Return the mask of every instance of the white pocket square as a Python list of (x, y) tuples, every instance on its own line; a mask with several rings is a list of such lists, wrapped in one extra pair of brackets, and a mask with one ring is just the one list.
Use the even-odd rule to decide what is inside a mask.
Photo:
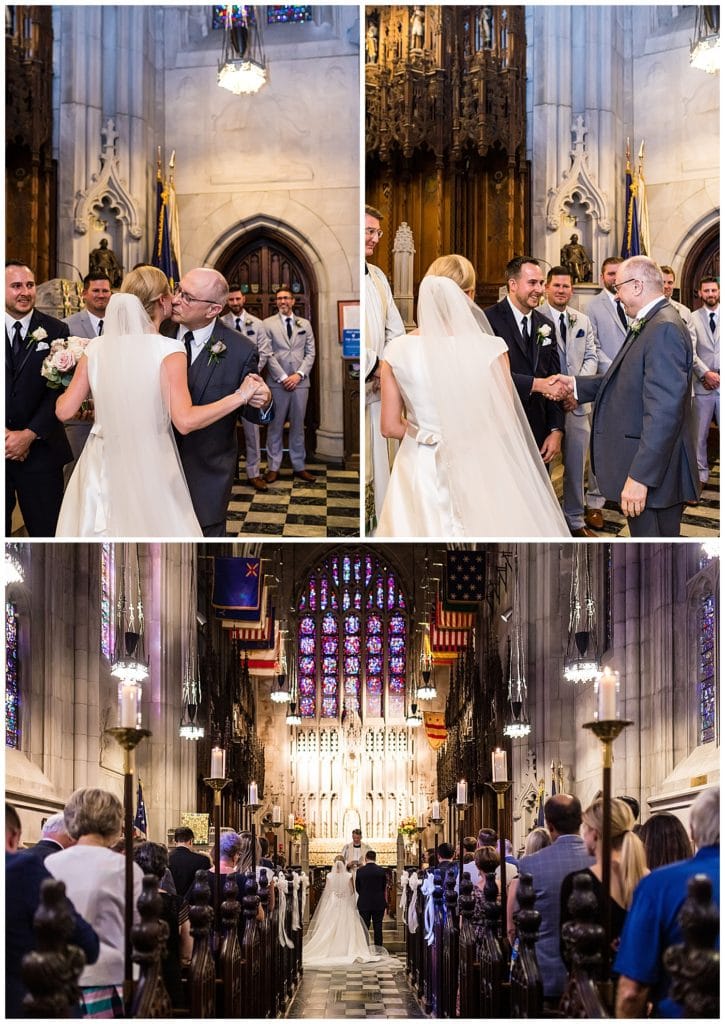
[(542, 348), (543, 347), (550, 346), (552, 343), (550, 336), (542, 339), (540, 343)]
[(50, 346), (47, 342), (41, 341), (36, 344), (36, 351), (44, 351), (49, 350)]

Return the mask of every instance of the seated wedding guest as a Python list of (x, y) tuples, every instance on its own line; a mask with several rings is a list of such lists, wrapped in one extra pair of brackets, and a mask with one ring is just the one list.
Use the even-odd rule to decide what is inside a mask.
[(273, 861), (269, 856), (269, 842), (265, 836), (260, 836), (258, 840), (260, 851), (260, 866), (269, 868), (270, 869), (274, 869), (274, 865)]
[[(36, 935), (34, 927), (34, 916), (40, 903), (40, 890), (43, 882), (53, 877), (44, 866), (44, 859), (35, 852), (35, 848), (20, 851), (20, 845), (22, 832), (20, 819), (14, 807), (6, 802), (6, 826), (5, 945), (6, 949), (5, 990), (5, 1015), (7, 1019), (24, 1017), (23, 1000), (27, 991), (22, 975), (22, 958), (36, 948)], [(96, 932), (75, 909), (71, 901), (65, 898), (74, 923), (74, 929), (68, 941), (82, 950), (87, 964), (94, 964), (98, 958), (100, 945)]]
[(546, 828), (539, 826), (531, 830), (526, 838), (524, 850), (524, 855), (527, 856), (536, 852), (539, 850), (551, 845), (551, 836)]
[(212, 866), (209, 857), (193, 849), (194, 834), (191, 828), (184, 826), (175, 829), (174, 835), (175, 847), (169, 852), (169, 869), (173, 877), (177, 894), (184, 895), (192, 884), (197, 870), (207, 870)]
[(181, 967), (190, 962), (193, 948), (193, 941), (190, 928), (189, 906), (181, 897), (169, 893), (163, 889), (161, 883), (168, 866), (168, 852), (163, 845), (151, 842), (145, 842), (134, 850), (134, 859), (144, 873), (153, 875), (159, 880), (159, 894), (162, 900), (162, 910), (160, 918), (168, 923), (169, 933), (161, 963), (164, 982), (174, 1007), (183, 1008), (185, 1004), (182, 985)]
[(471, 878), (473, 884), (477, 885), (479, 873), (474, 861), (475, 852), (478, 846), (476, 837), (464, 837), (463, 842), (463, 848), (464, 852), (463, 859), (464, 861), (463, 872)]
[(638, 834), (644, 846), (647, 865), (650, 870), (672, 863), (690, 858), (692, 854), (692, 845), (684, 826), (676, 816), (668, 812), (661, 812), (650, 817), (640, 828)]
[[(171, 424), (181, 435), (195, 432), (237, 412), (245, 405), (268, 404), (269, 390), (257, 374), (240, 372), (236, 390), (204, 405), (193, 405), (187, 378), (187, 360), (184, 342), (161, 336), (159, 327), (171, 314), (172, 300), (166, 275), (154, 268), (142, 267), (126, 276), (120, 293), (113, 295), (107, 307), (103, 337), (89, 342), (74, 371), (71, 383), (55, 404), (55, 414), (63, 423), (73, 417), (90, 393), (94, 400), (95, 422), (66, 490), (55, 535), (67, 537), (129, 536), (202, 536), (182, 466)], [(210, 373), (220, 354), (208, 351)], [(161, 501), (152, 499), (158, 492), (161, 480), (164, 488)]]
[(491, 536), (569, 537), (569, 532), (520, 400), (513, 385), (505, 340), (494, 336), (482, 312), (472, 301), (475, 290), (475, 271), (469, 260), (455, 254), (438, 258), (429, 268), (418, 289), (418, 332), (391, 339), (381, 361), (381, 429), (383, 436), (401, 440), (375, 534), (379, 537), (446, 537)]
[[(241, 876), (252, 871), (252, 832), (244, 831), (239, 834), (239, 856), (237, 864), (237, 870)], [(255, 873), (257, 884), (259, 885), (262, 870), (266, 871), (268, 881), (271, 881), (272, 871), (265, 865), (261, 864), (261, 840), (257, 837), (255, 849), (255, 862), (256, 866)], [(269, 892), (270, 900), (269, 905), (270, 911), (274, 905), (274, 887), (270, 886)], [(259, 920), (264, 918), (264, 911), (260, 904), (258, 911)]]
[(614, 969), (620, 975), (616, 997), (616, 1017), (639, 1018), (644, 1016), (648, 999), (654, 1003), (654, 1015), (668, 1017), (681, 1016), (681, 1009), (667, 996), (671, 979), (663, 966), (663, 953), (671, 945), (684, 942), (678, 915), (687, 895), (688, 880), (696, 874), (705, 874), (712, 882), (712, 896), (715, 906), (719, 906), (719, 889), (720, 871), (719, 838), (720, 790), (717, 786), (700, 793), (692, 805), (690, 812), (690, 830), (697, 853), (691, 858), (658, 868), (642, 879), (636, 890), (624, 927)]
[(61, 811), (46, 819), (41, 829), (41, 839), (31, 848), (34, 855), (44, 861), (47, 856), (73, 845), (73, 841), (66, 831), (64, 815)]
[[(635, 887), (648, 872), (643, 844), (637, 835), (633, 834), (634, 819), (631, 809), (624, 801), (614, 798), (611, 802), (611, 875), (610, 880), (612, 949), (616, 949), (628, 909), (631, 903)], [(586, 871), (592, 879), (592, 887), (599, 909), (599, 920), (603, 920), (604, 902), (604, 891), (602, 887), (602, 865), (603, 799), (596, 799), (582, 814), (582, 835), (588, 853), (595, 855), (595, 862)], [(573, 917), (568, 902), (574, 888), (574, 879), (578, 871), (574, 871), (565, 877), (562, 883), (560, 899), (560, 919), (562, 925)], [(562, 940), (561, 953), (566, 962), (566, 947)]]
[[(44, 864), (54, 877), (65, 882), (67, 894), (78, 910), (98, 933), (101, 943), (100, 954), (96, 963), (84, 969), (79, 982), (82, 992), (86, 1016), (123, 1016), (122, 990), (124, 967), (125, 859), (110, 849), (120, 835), (124, 809), (115, 794), (98, 788), (86, 788), (74, 791), (64, 809), (66, 830), (76, 845), (48, 857)], [(140, 921), (137, 904), (142, 888), (142, 871), (134, 864), (133, 873), (134, 923)]]

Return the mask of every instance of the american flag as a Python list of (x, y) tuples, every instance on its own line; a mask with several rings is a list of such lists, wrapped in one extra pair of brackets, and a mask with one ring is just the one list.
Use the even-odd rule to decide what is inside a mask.
[(485, 600), (485, 551), (455, 550), (448, 550), (447, 555), (446, 584), (446, 597), (449, 601), (474, 603)]
[(435, 621), (435, 625), (442, 630), (467, 630), (472, 628), (474, 624), (474, 613), (469, 612), (451, 611), (445, 609), (439, 598), (436, 602)]

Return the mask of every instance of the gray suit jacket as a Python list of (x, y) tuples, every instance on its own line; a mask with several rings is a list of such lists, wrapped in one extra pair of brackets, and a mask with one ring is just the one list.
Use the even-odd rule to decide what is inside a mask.
[(621, 348), (627, 334), (617, 314), (616, 310), (609, 293), (604, 289), (589, 302), (586, 311), (594, 329), (600, 351), (599, 373), (604, 373)]
[(579, 402), (595, 400), (591, 438), (592, 465), (601, 491), (607, 498), (618, 501), (627, 475), (648, 487), (647, 508), (666, 508), (698, 497), (700, 488), (695, 453), (691, 403), (692, 347), (687, 329), (678, 313), (664, 297), (647, 315), (643, 326), (635, 336), (631, 331), (605, 376), (576, 377)]
[(272, 350), (266, 367), (269, 387), (280, 387), (279, 382), (284, 376), (301, 372), (304, 376), (297, 388), (310, 388), (309, 375), (315, 360), (315, 340), (310, 321), (292, 314), (293, 326), (292, 338), (287, 338), (286, 325), (278, 313), (262, 321), (270, 340)]
[[(257, 348), (259, 364), (257, 372), (261, 375), (271, 355), (271, 345), (263, 320), (243, 310), (240, 319), (240, 333), (254, 343)], [(220, 318), (220, 321), (236, 331), (236, 316), (231, 312)]]
[(566, 984), (568, 975), (560, 954), (560, 892), (563, 879), (570, 873), (591, 866), (595, 859), (588, 854), (582, 838), (577, 835), (559, 836), (552, 845), (519, 860), (519, 878), (524, 873), (531, 873), (536, 894), (535, 908), (541, 915), (541, 923), (536, 942), (536, 954), (543, 982), (545, 998), (556, 998), (561, 995)]
[[(583, 313), (568, 306), (565, 312), (566, 322), (566, 347), (563, 343), (560, 331), (560, 313), (547, 303), (539, 308), (554, 324), (562, 372), (571, 375), (591, 376), (597, 373), (599, 354), (595, 335), (589, 318)], [(572, 411), (572, 415), (584, 415), (589, 411), (587, 406), (580, 404)]]
[(82, 310), (64, 319), (64, 322), (69, 326), (70, 335), (80, 337), (91, 339), (96, 337), (97, 335), (87, 310)]
[(694, 359), (694, 393), (699, 394), (711, 394), (700, 381), (707, 370), (720, 370), (720, 358), (719, 354), (720, 332), (719, 309), (716, 324), (716, 330), (714, 335), (710, 329), (709, 318), (709, 310), (703, 306), (691, 314), (696, 334), (696, 349)]

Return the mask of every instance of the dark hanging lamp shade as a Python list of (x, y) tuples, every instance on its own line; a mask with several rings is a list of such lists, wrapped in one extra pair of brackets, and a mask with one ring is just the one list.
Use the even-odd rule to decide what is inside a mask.
[(590, 635), (589, 630), (584, 630), (575, 632), (575, 644), (581, 656), (584, 656), (588, 648)]
[(140, 639), (140, 633), (131, 631), (126, 631), (124, 634), (125, 648), (126, 656), (130, 657), (134, 655)]
[(234, 25), (230, 31), (230, 41), (233, 49), (240, 59), (243, 57), (246, 51), (248, 42), (249, 34), (248, 28), (244, 25)]

